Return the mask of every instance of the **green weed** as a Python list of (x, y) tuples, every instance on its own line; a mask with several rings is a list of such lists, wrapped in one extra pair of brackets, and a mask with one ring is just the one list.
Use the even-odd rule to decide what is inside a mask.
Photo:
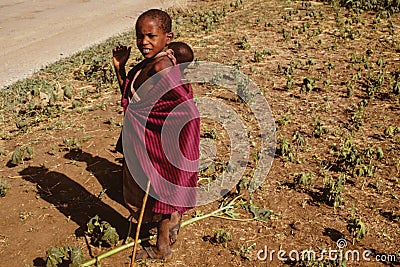
[[(202, 32), (200, 31), (210, 32), (216, 29), (222, 19), (226, 16), (226, 11), (223, 9), (219, 9), (221, 10), (215, 9), (217, 10), (206, 10), (194, 12), (186, 15), (190, 18), (190, 23), (194, 26), (195, 30), (195, 32)], [(183, 16), (183, 13), (179, 15)]]
[(392, 87), (392, 93), (396, 95), (399, 95), (400, 93), (400, 71), (398, 70), (399, 71), (392, 72), (391, 75), (394, 80), (394, 83)]
[(391, 1), (392, 0), (387, 1), (367, 0), (328, 0), (325, 2), (329, 2), (334, 5), (339, 5), (350, 9), (356, 12), (356, 13), (360, 13), (364, 11), (373, 11), (382, 12), (386, 11), (390, 13), (400, 12), (400, 2), (396, 1), (397, 0)]
[(354, 40), (359, 37), (360, 33), (358, 30), (351, 27), (347, 27), (341, 30), (341, 36), (344, 40), (345, 39), (349, 38), (350, 40)]
[(246, 35), (242, 37), (237, 43), (238, 47), (241, 49), (246, 50), (251, 48), (251, 46), (248, 41), (249, 41), (247, 36)]
[(98, 90), (106, 89), (106, 87), (112, 86), (114, 79), (114, 70), (111, 64), (109, 59), (103, 56), (99, 55), (100, 56), (94, 55), (89, 59), (83, 58), (79, 67), (74, 72), (74, 78), (79, 81), (93, 82)]
[(115, 228), (111, 226), (108, 222), (101, 220), (99, 216), (97, 214), (95, 217), (91, 218), (87, 224), (87, 232), (91, 239), (92, 244), (96, 245), (97, 246), (113, 246), (117, 244), (119, 239), (118, 233), (117, 232)]
[(292, 137), (292, 141), (295, 143), (297, 147), (302, 147), (306, 146), (307, 142), (306, 138), (298, 131), (295, 131), (295, 132)]
[(235, 0), (237, 1), (232, 1), (234, 2), (230, 3), (230, 6), (234, 8), (234, 9), (238, 9), (242, 6), (243, 2), (242, 0)]
[(252, 251), (254, 248), (256, 244), (257, 243), (252, 243), (254, 244), (248, 245), (244, 244), (239, 247), (232, 250), (232, 253), (236, 255), (239, 255), (242, 259), (247, 260), (251, 260), (251, 255)]
[(329, 60), (330, 61), (325, 62), (324, 65), (328, 70), (329, 74), (334, 68), (335, 70), (335, 63), (334, 63)]
[(77, 247), (71, 246), (66, 246), (62, 247), (52, 247), (46, 251), (46, 256), (44, 259), (46, 266), (47, 267), (73, 266), (80, 266), (84, 261), (84, 255), (81, 249)]
[(398, 82), (397, 80), (393, 86), (392, 90), (393, 94), (398, 95), (400, 94), (400, 80), (398, 80)]
[[(371, 73), (367, 76), (366, 81), (366, 88), (365, 90), (369, 98), (374, 98), (375, 96), (383, 86), (385, 80), (385, 76), (386, 70), (381, 68), (377, 75), (375, 75)], [(378, 63), (379, 65), (383, 65), (383, 63)]]
[(354, 88), (354, 83), (351, 81), (347, 81), (346, 83), (347, 93), (348, 94), (346, 94), (348, 98), (352, 97), (353, 96)]
[(305, 92), (310, 92), (314, 90), (315, 88), (315, 79), (314, 79), (310, 77), (307, 77), (303, 79), (303, 84), (302, 84), (300, 92), (302, 93)]
[(367, 232), (367, 228), (363, 221), (362, 222), (361, 218), (357, 218), (353, 216), (353, 218), (349, 220), (347, 227), (348, 230), (351, 234), (353, 238), (353, 246), (355, 243), (355, 241), (359, 241), (362, 239), (363, 239)]
[(395, 128), (392, 126), (388, 126), (386, 129), (385, 127), (384, 134), (386, 137), (392, 137), (394, 136)]
[(218, 140), (219, 139), (218, 132), (216, 128), (217, 127), (212, 127), (212, 128), (204, 133), (204, 137), (206, 138), (210, 138), (214, 140)]
[(253, 190), (257, 189), (258, 185), (256, 181), (250, 180), (246, 178), (242, 178), (236, 187), (238, 193), (240, 193), (244, 190)]
[(80, 141), (76, 138), (63, 138), (63, 145), (59, 145), (61, 146), (61, 150), (74, 151), (80, 151), (81, 149), (81, 145)]
[(287, 41), (288, 40), (291, 38), (291, 31), (289, 30), (287, 30), (284, 28), (280, 31), (282, 35), (283, 38), (285, 38), (283, 39)]
[(9, 184), (5, 181), (1, 179), (0, 180), (0, 195), (1, 197), (5, 197), (9, 189), (11, 188)]
[(275, 214), (274, 211), (271, 210), (267, 208), (259, 208), (257, 205), (249, 203), (248, 205), (244, 205), (245, 209), (253, 214), (253, 219), (266, 222), (270, 220), (271, 217)]
[(282, 136), (281, 136), (278, 138), (278, 142), (280, 146), (280, 149), (277, 151), (285, 162), (286, 161), (294, 162), (295, 156), (294, 157), (294, 152), (292, 148), (291, 144), (289, 140)]
[(292, 118), (291, 114), (292, 115), (290, 111), (288, 112), (275, 122), (279, 126), (285, 126), (293, 122)]
[(321, 199), (327, 204), (336, 208), (340, 206), (344, 203), (344, 200), (342, 194), (344, 191), (345, 187), (346, 179), (345, 175), (342, 175), (335, 179), (331, 177), (333, 176), (327, 175), (324, 178), (324, 187)]
[(24, 211), (26, 212), (20, 212), (19, 215), (20, 220), (23, 221), (27, 220), (28, 218), (34, 216), (34, 213), (29, 211)]
[(249, 103), (253, 97), (253, 96), (249, 89), (249, 85), (250, 81), (248, 77), (240, 74), (239, 72), (235, 72), (234, 75), (237, 77), (235, 77), (237, 84), (237, 91), (236, 93), (238, 102), (239, 101)]
[(223, 229), (219, 229), (214, 233), (213, 242), (220, 244), (222, 244), (225, 248), (227, 247), (227, 243), (232, 240), (232, 235), (230, 231), (226, 231)]
[(373, 177), (376, 167), (375, 168), (376, 161), (384, 158), (384, 153), (381, 147), (367, 147), (364, 151), (360, 151), (354, 143), (352, 138), (348, 138), (344, 140), (339, 148), (334, 148), (333, 152), (336, 156), (336, 162), (338, 166), (342, 166), (344, 171), (348, 171), (353, 177), (357, 177), (366, 176)]
[(400, 126), (396, 127), (391, 125), (387, 127), (386, 127), (384, 131), (385, 138), (386, 137), (393, 137), (398, 134), (400, 133)]
[(313, 124), (314, 128), (313, 132), (313, 136), (317, 138), (321, 137), (324, 134), (326, 134), (330, 132), (330, 130), (329, 126), (324, 126), (323, 122), (321, 121), (319, 117), (316, 117)]
[(290, 77), (287, 77), (286, 86), (287, 87), (285, 87), (288, 92), (295, 84), (295, 81)]
[(349, 130), (356, 131), (360, 130), (364, 123), (365, 118), (364, 107), (368, 105), (368, 101), (365, 100), (358, 103), (356, 107), (351, 111), (351, 116), (349, 122)]
[(302, 172), (300, 173), (296, 173), (294, 176), (294, 183), (296, 188), (299, 189), (307, 189), (313, 186), (314, 182), (315, 182), (314, 178), (315, 176), (313, 172)]
[(268, 56), (272, 55), (272, 51), (268, 49), (264, 49), (261, 51), (257, 51), (259, 50), (254, 51), (254, 55), (252, 61), (253, 62), (262, 62), (266, 56)]
[(63, 94), (66, 98), (71, 99), (72, 99), (73, 95), (73, 93), (71, 87), (66, 85), (67, 86), (65, 86), (62, 88), (63, 92)]
[(12, 154), (11, 157), (10, 163), (13, 165), (17, 165), (21, 163), (25, 160), (33, 158), (34, 154), (34, 152), (33, 148), (29, 146), (24, 146), (26, 147), (17, 147)]

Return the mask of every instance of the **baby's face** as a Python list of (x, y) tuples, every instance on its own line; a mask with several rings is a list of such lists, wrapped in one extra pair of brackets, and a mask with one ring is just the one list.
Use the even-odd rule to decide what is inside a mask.
[(154, 19), (149, 17), (145, 17), (138, 22), (136, 29), (136, 38), (137, 46), (141, 53), (145, 58), (152, 58), (164, 49), (166, 45), (170, 44), (172, 37), (172, 33), (165, 33), (162, 29), (160, 23), (161, 23), (158, 19)]

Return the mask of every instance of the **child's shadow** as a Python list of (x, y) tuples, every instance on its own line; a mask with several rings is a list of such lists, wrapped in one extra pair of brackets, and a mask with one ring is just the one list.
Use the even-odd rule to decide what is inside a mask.
[(112, 226), (116, 228), (121, 240), (126, 235), (128, 228), (127, 220), (121, 215), (108, 205), (103, 202), (97, 197), (93, 195), (80, 185), (62, 173), (51, 171), (44, 167), (33, 167), (31, 166), (21, 171), (20, 173), (24, 179), (37, 185), (38, 192), (41, 198), (52, 204), (62, 213), (78, 224), (80, 227), (76, 230), (76, 234), (80, 236), (86, 229), (86, 225), (90, 218), (99, 215), (101, 219), (109, 222)]
[(89, 153), (81, 151), (71, 151), (64, 156), (67, 159), (83, 162), (86, 162), (87, 165), (86, 170), (94, 175), (101, 185), (106, 195), (111, 199), (115, 201), (124, 206), (123, 194), (122, 187), (122, 169), (121, 165), (115, 164), (104, 158), (98, 156), (94, 156)]

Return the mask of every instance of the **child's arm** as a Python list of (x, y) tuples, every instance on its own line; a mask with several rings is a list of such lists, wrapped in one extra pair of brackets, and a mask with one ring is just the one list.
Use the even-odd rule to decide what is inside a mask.
[(167, 54), (166, 56), (160, 57), (156, 60), (153, 67), (150, 71), (149, 73), (150, 75), (148, 76), (151, 76), (161, 71), (174, 65), (172, 61), (171, 60)]
[(123, 93), (124, 87), (124, 83), (126, 79), (126, 74), (125, 65), (130, 55), (131, 47), (123, 46), (120, 45), (112, 50), (113, 54), (113, 61), (114, 67), (120, 87), (121, 93)]

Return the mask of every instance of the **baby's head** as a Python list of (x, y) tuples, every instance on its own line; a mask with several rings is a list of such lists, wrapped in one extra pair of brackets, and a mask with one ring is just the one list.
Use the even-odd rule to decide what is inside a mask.
[(150, 9), (139, 16), (136, 23), (136, 38), (137, 46), (140, 51), (145, 58), (152, 58), (164, 49), (171, 41), (173, 37), (172, 28), (172, 21), (169, 15), (164, 11), (157, 9)]
[(168, 48), (173, 50), (174, 51), (174, 55), (178, 64), (187, 63), (192, 62), (194, 59), (194, 55), (193, 51), (190, 46), (183, 42), (171, 42), (168, 46)]

